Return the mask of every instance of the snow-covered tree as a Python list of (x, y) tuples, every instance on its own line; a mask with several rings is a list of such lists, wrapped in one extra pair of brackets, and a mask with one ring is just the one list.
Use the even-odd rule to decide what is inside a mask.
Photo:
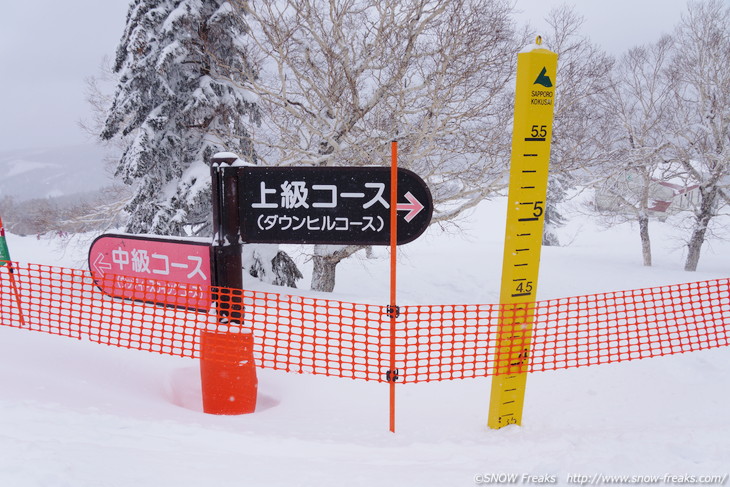
[[(340, 165), (388, 165), (391, 140), (399, 140), (401, 165), (413, 170), (427, 182), (433, 194), (435, 208), (433, 222), (446, 222), (485, 199), (503, 184), (509, 150), (509, 125), (512, 117), (511, 102), (516, 53), (527, 44), (526, 37), (517, 34), (511, 18), (511, 2), (500, 0), (289, 0), (264, 2), (238, 0), (234, 4), (251, 19), (256, 53), (263, 66), (260, 75), (252, 84), (262, 112), (262, 127), (254, 133), (257, 153), (267, 164), (335, 166)], [(333, 290), (335, 282), (335, 266), (362, 248), (356, 246), (314, 246), (312, 289)]]
[(684, 269), (691, 271), (697, 270), (701, 248), (706, 238), (712, 220), (723, 202), (728, 200), (728, 183), (730, 179), (730, 68), (730, 6), (723, 0), (709, 0), (700, 2), (691, 2), (677, 29), (675, 36), (676, 48), (672, 63), (671, 75), (675, 82), (674, 105), (672, 112), (673, 140), (671, 148), (675, 162), (682, 164), (693, 181), (699, 185), (700, 200), (693, 213), (693, 228), (687, 244), (688, 251)]
[(557, 90), (551, 146), (550, 173), (547, 197), (543, 238), (543, 245), (559, 245), (557, 230), (566, 221), (560, 208), (574, 184), (577, 172), (584, 172), (601, 160), (602, 146), (602, 132), (604, 128), (603, 113), (596, 109), (597, 101), (609, 88), (608, 81), (614, 60), (582, 34), (581, 30), (584, 20), (571, 6), (561, 6), (550, 11), (545, 19), (550, 29), (543, 34), (547, 47), (559, 55), (556, 86)]
[[(234, 152), (245, 161), (255, 163), (257, 159), (250, 138), (250, 131), (261, 121), (256, 99), (248, 87), (257, 74), (242, 41), (251, 32), (244, 18), (225, 0), (135, 0), (130, 4), (125, 31), (118, 47), (113, 69), (118, 79), (118, 85), (101, 132), (102, 140), (120, 139), (123, 149), (115, 174), (134, 188), (134, 195), (125, 208), (130, 216), (126, 227), (129, 232), (174, 235), (194, 234), (208, 235), (212, 234), (211, 184), (209, 162), (212, 155), (220, 151)], [(289, 256), (274, 247), (257, 245), (246, 247), (244, 265), (249, 274), (270, 283), (293, 286), (301, 274)]]
[(599, 107), (607, 116), (603, 134), (608, 150), (606, 157), (607, 163), (600, 166), (600, 179), (599, 195), (605, 200), (603, 209), (618, 217), (619, 221), (633, 221), (638, 223), (644, 266), (651, 266), (651, 244), (649, 230), (650, 214), (659, 183), (668, 181), (679, 176), (675, 166), (667, 164), (670, 135), (669, 131), (673, 101), (672, 97), (674, 82), (669, 73), (672, 57), (673, 41), (666, 35), (654, 44), (632, 48), (620, 59), (608, 84), (610, 88)]
[(228, 2), (220, 0), (133, 0), (129, 8), (126, 27), (118, 48), (113, 68), (119, 77), (119, 83), (101, 135), (104, 140), (125, 136), (127, 142), (116, 169), (116, 175), (135, 188), (135, 193), (127, 208), (130, 218), (126, 229), (131, 232), (181, 235), (191, 231), (198, 234), (210, 234), (210, 197), (209, 158), (218, 151), (231, 151), (252, 162), (256, 160), (249, 135), (250, 127), (260, 119), (254, 96), (247, 88), (255, 72), (240, 41), (249, 31), (244, 18), (232, 9)]

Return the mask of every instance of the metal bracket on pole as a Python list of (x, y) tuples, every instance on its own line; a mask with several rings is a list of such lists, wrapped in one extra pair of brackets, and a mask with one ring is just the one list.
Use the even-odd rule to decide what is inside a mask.
[(395, 382), (398, 380), (399, 376), (399, 369), (396, 369), (392, 370), (387, 370), (386, 373), (386, 382)]

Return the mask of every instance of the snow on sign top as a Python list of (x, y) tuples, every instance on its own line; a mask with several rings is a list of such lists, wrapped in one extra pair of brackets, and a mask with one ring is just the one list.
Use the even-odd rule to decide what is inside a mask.
[(550, 51), (542, 45), (542, 38), (541, 36), (537, 36), (534, 43), (527, 46), (523, 48), (520, 52), (520, 54), (525, 53), (529, 53), (537, 50), (548, 51)]
[(113, 297), (159, 304), (205, 310), (210, 308), (211, 263), (210, 254), (210, 243), (184, 240), (171, 240), (167, 238), (154, 238), (131, 235), (106, 234), (99, 237), (93, 242), (89, 250), (88, 263), (96, 284), (104, 293)]
[(213, 156), (212, 161), (212, 166), (215, 167), (220, 166), (224, 167), (229, 166), (236, 166), (241, 165), (241, 160), (236, 153), (229, 152), (218, 152)]
[(217, 152), (213, 157), (213, 159), (238, 159), (238, 155), (232, 152)]
[[(212, 166), (216, 167), (220, 165), (225, 166), (235, 167), (250, 166), (255, 166), (257, 165), (252, 163), (244, 160), (238, 157), (238, 155), (232, 152), (219, 152), (214, 155), (211, 160), (212, 162)], [(231, 161), (233, 162), (226, 162)]]

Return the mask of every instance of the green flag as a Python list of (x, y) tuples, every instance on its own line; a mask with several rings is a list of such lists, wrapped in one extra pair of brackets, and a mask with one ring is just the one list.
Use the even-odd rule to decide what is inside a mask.
[(5, 233), (2, 221), (0, 217), (0, 265), (8, 265), (7, 262), (2, 261), (10, 261), (10, 256), (8, 248), (5, 237)]

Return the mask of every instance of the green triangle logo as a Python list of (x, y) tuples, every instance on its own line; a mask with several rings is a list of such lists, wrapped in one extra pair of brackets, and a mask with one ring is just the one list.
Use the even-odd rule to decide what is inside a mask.
[[(8, 248), (5, 237), (5, 233), (2, 221), (0, 218), (0, 261), (10, 261), (10, 257)], [(4, 265), (5, 263), (0, 264), (0, 265)]]
[(546, 67), (544, 67), (533, 84), (538, 84), (543, 86), (547, 88), (549, 88), (553, 87), (552, 81), (551, 80), (549, 76), (546, 75), (547, 71)]
[[(6, 241), (4, 236), (0, 234), (0, 261), (9, 261), (10, 259), (9, 251), (7, 245)], [(2, 262), (0, 265), (4, 265), (5, 263), (6, 262)]]

